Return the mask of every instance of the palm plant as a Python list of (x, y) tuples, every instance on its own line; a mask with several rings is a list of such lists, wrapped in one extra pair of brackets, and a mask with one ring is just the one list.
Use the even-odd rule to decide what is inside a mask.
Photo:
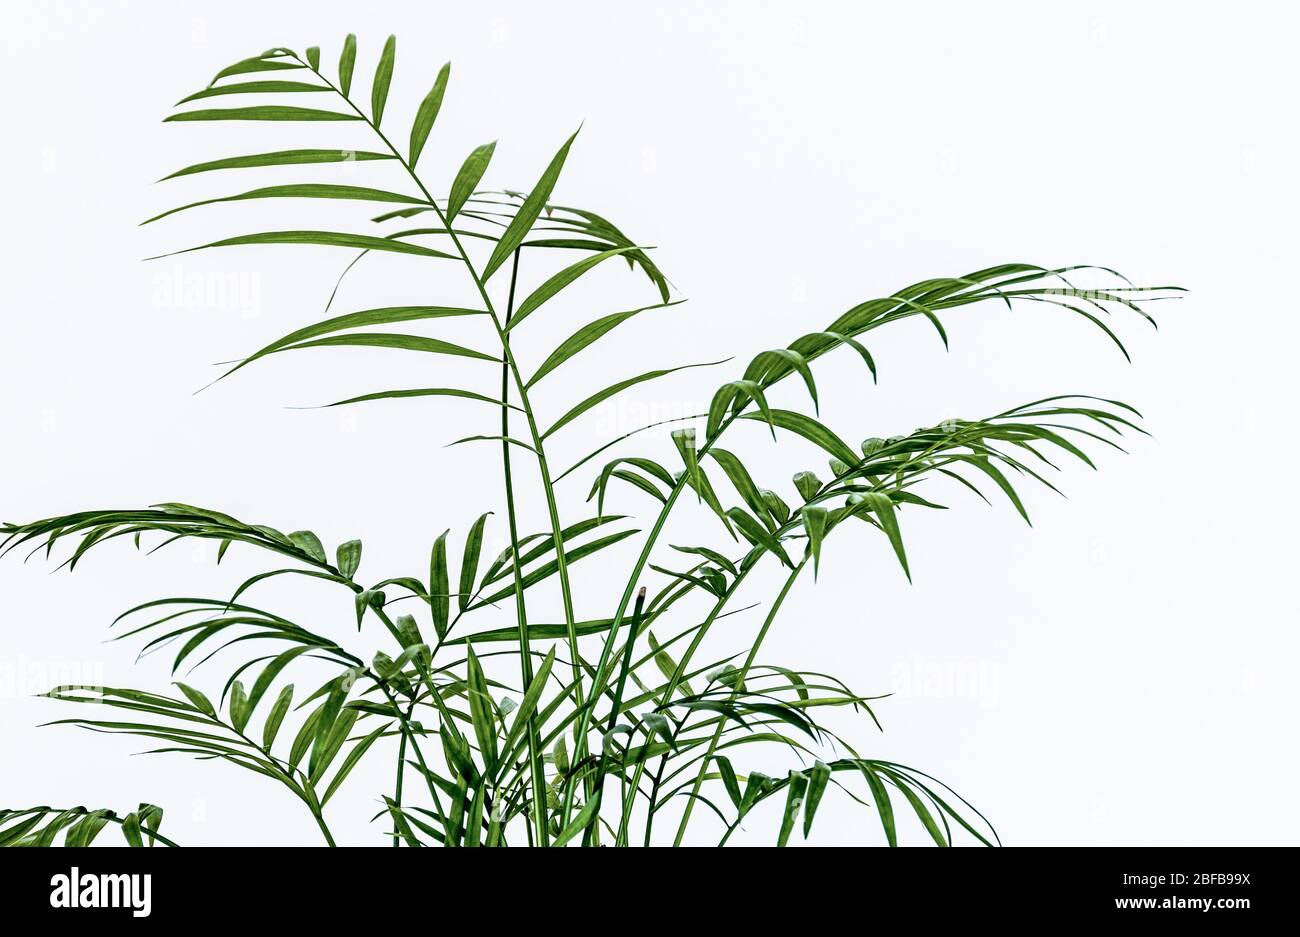
[[(124, 537), (141, 546), (210, 539), (218, 564), (232, 545), (260, 551), (271, 563), (224, 598), (166, 597), (127, 610), (114, 624), (146, 651), (174, 647), (173, 668), (234, 658), (207, 693), (183, 681), (166, 693), (124, 688), (59, 685), (45, 696), (120, 710), (118, 717), (79, 716), (58, 722), (147, 739), (156, 751), (230, 763), (283, 784), (309, 812), (327, 843), (335, 843), (326, 816), (331, 800), (362, 759), (392, 759), (392, 791), (376, 792), (377, 819), (393, 845), (621, 845), (712, 840), (724, 844), (755, 807), (773, 798), (782, 805), (774, 841), (784, 846), (799, 825), (806, 838), (827, 792), (842, 792), (875, 813), (891, 846), (899, 841), (895, 809), (911, 813), (936, 844), (998, 842), (989, 822), (951, 789), (918, 769), (868, 756), (822, 721), (822, 710), (851, 709), (877, 728), (871, 700), (830, 676), (764, 660), (764, 642), (799, 577), (816, 568), (832, 534), (883, 536), (910, 579), (901, 521), (909, 512), (941, 508), (930, 490), (950, 482), (979, 496), (991, 486), (1028, 520), (1017, 486), (1027, 480), (1048, 486), (1056, 454), (1093, 465), (1087, 450), (1139, 429), (1136, 410), (1116, 401), (1080, 396), (1051, 396), (977, 420), (953, 420), (853, 446), (819, 420), (815, 366), (829, 353), (845, 348), (876, 379), (869, 334), (891, 323), (922, 316), (947, 344), (944, 320), (980, 303), (1035, 304), (1078, 314), (1124, 348), (1105, 320), (1115, 310), (1150, 318), (1140, 303), (1171, 295), (1171, 288), (1138, 288), (1109, 269), (1010, 264), (923, 282), (860, 303), (822, 327), (755, 356), (738, 376), (716, 388), (706, 412), (598, 440), (584, 457), (562, 467), (552, 461), (552, 438), (613, 397), (694, 364), (656, 368), (593, 391), (558, 415), (542, 413), (531, 399), (536, 386), (627, 320), (678, 301), (647, 250), (598, 213), (552, 201), (573, 137), (568, 139), (527, 192), (483, 187), (495, 143), (473, 148), (443, 196), (416, 170), (439, 114), (451, 69), (444, 65), (406, 133), (383, 123), (395, 59), (395, 39), (384, 45), (365, 106), (353, 89), (357, 41), (348, 35), (336, 69), (323, 69), (320, 50), (276, 48), (226, 67), (166, 120), (338, 122), (355, 125), (371, 148), (295, 149), (215, 159), (170, 174), (239, 176), (262, 167), (316, 164), (394, 172), (404, 181), (392, 189), (326, 182), (261, 186), (180, 206), (149, 222), (214, 203), (266, 199), (341, 199), (384, 205), (372, 233), (282, 229), (228, 237), (189, 250), (241, 245), (318, 245), (353, 250), (344, 275), (366, 256), (384, 252), (461, 270), (477, 299), (472, 305), (404, 305), (338, 313), (296, 329), (235, 363), (224, 376), (286, 351), (326, 347), (375, 347), (486, 363), (492, 374), (482, 385), (382, 389), (333, 404), (454, 397), (483, 408), (483, 432), (461, 440), (499, 446), (507, 546), (497, 557), (483, 554), (489, 511), (460, 536), (445, 532), (433, 539), (427, 571), (360, 579), (361, 541), (343, 542), (331, 553), (309, 529), (288, 532), (185, 503), (82, 512), (4, 527), (3, 551), (71, 548), (63, 564), (73, 570), (88, 551)], [(592, 268), (617, 258), (648, 281), (652, 297), (583, 324), (556, 347), (538, 355), (520, 340), (525, 322)], [(161, 808), (144, 803), (133, 812), (41, 807), (0, 812), (2, 844), (85, 844), (112, 822), (131, 844), (160, 842)], [(281, 576), (305, 577), (341, 589), (360, 628), (378, 629), (390, 646), (371, 658), (250, 598), (260, 583)], [(780, 486), (723, 443), (740, 420), (764, 424), (774, 440), (821, 450), (829, 465)], [(759, 569), (779, 583), (747, 645), (714, 654), (706, 640)], [(636, 536), (639, 545), (616, 593), (583, 598), (601, 617), (579, 618), (573, 566)], [(682, 511), (703, 512), (717, 528), (710, 543), (667, 543), (667, 524)], [(377, 328), (452, 320), (479, 329), (481, 345)], [(524, 286), (519, 263), (524, 253), (575, 258), (536, 285)], [(606, 510), (610, 501), (646, 498), (654, 513), (644, 529)], [(634, 451), (643, 431), (671, 435), (676, 465)], [(285, 680), (310, 660), (329, 677), (302, 694)], [(810, 406), (779, 409), (768, 398), (790, 378)], [(788, 766), (774, 777), (749, 766), (756, 744)], [(523, 530), (520, 506), (541, 495), (545, 528)], [(558, 591), (562, 621), (540, 621), (534, 609)], [(225, 106), (227, 94), (255, 102), (307, 95), (311, 106), (258, 103)], [(570, 476), (588, 478), (585, 504), (560, 486)], [(1100, 288), (1074, 286), (1076, 276), (1102, 281)]]

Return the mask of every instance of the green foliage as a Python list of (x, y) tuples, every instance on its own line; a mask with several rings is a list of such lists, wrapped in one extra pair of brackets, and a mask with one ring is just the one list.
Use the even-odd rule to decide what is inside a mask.
[[(181, 754), (254, 772), (290, 790), (333, 844), (324, 808), (366, 758), (391, 759), (398, 777), (379, 814), (395, 846), (590, 845), (727, 840), (766, 800), (782, 806), (755, 818), (779, 846), (811, 834), (828, 798), (847, 797), (868, 808), (890, 846), (917, 831), (940, 845), (998, 842), (990, 824), (951, 789), (914, 768), (863, 756), (822, 717), (841, 709), (879, 730), (872, 702), (829, 675), (763, 661), (763, 643), (803, 571), (822, 569), (841, 539), (880, 538), (910, 579), (905, 520), (952, 494), (999, 492), (1026, 521), (1025, 484), (1046, 485), (1062, 457), (1094, 465), (1090, 452), (1139, 430), (1136, 410), (1116, 401), (1078, 395), (1052, 396), (979, 419), (958, 419), (851, 446), (869, 427), (830, 428), (819, 417), (818, 365), (825, 355), (845, 347), (874, 383), (878, 367), (867, 343), (875, 329), (922, 318), (948, 343), (945, 320), (991, 304), (1069, 311), (1124, 348), (1105, 319), (1176, 291), (1133, 286), (1112, 270), (1013, 263), (926, 281), (860, 303), (781, 348), (762, 350), (712, 394), (708, 413), (656, 425), (674, 465), (633, 449), (639, 430), (592, 444), (591, 452), (562, 470), (549, 460), (548, 439), (609, 400), (648, 381), (709, 364), (671, 362), (597, 390), (551, 414), (529, 399), (535, 384), (585, 355), (633, 316), (668, 316), (678, 301), (648, 251), (603, 216), (553, 200), (576, 134), (567, 138), (528, 192), (483, 189), (496, 143), (471, 147), (454, 179), (435, 184), (415, 171), (421, 155), (454, 147), (441, 112), (452, 72), (442, 65), (406, 131), (387, 105), (398, 64), (396, 39), (388, 38), (370, 81), (357, 73), (357, 39), (347, 36), (335, 72), (324, 68), (320, 50), (273, 49), (221, 70), (208, 86), (182, 99), (171, 121), (344, 122), (364, 132), (368, 149), (292, 149), (213, 159), (170, 174), (239, 179), (264, 167), (349, 163), (401, 174), (400, 190), (320, 182), (242, 188), (165, 211), (149, 221), (219, 203), (266, 199), (370, 202), (379, 210), (369, 231), (284, 230), (236, 235), (189, 250), (238, 245), (317, 245), (354, 251), (345, 274), (376, 250), (461, 270), (478, 298), (473, 308), (425, 304), (353, 310), (304, 324), (237, 361), (224, 377), (288, 350), (360, 345), (485, 362), (482, 385), (379, 389), (331, 405), (392, 401), (480, 405), (484, 432), (457, 442), (494, 441), (501, 445), (502, 499), (465, 530), (431, 531), (428, 569), (360, 579), (362, 541), (327, 545), (309, 529), (289, 533), (188, 504), (82, 512), (4, 527), (0, 553), (68, 550), (62, 564), (73, 570), (91, 549), (125, 538), (152, 550), (183, 540), (211, 540), (218, 564), (232, 545), (255, 549), (273, 562), (223, 597), (163, 597), (128, 610), (113, 623), (115, 638), (171, 653), (173, 667), (213, 673), (208, 692), (178, 681), (175, 695), (107, 687), (59, 686), (45, 696), (94, 709), (55, 723), (146, 740), (151, 753)], [(171, 842), (158, 833), (161, 809), (144, 804), (124, 818), (105, 810), (35, 808), (0, 812), (0, 845), (87, 844), (110, 823), (133, 845)], [(250, 602), (260, 583), (286, 575), (337, 593), (359, 628), (377, 628), (392, 644), (367, 663), (336, 636)], [(549, 302), (603, 262), (622, 263), (648, 281), (648, 292), (574, 324), (556, 348), (528, 348), (526, 319), (559, 314)], [(596, 619), (578, 620), (570, 574), (573, 565), (597, 553), (625, 564), (626, 573)], [(749, 420), (830, 467), (773, 480), (742, 430)], [(720, 619), (746, 612), (736, 597), (770, 575), (781, 584), (744, 643), (741, 624), (715, 631)], [(434, 327), (450, 317), (481, 324), (478, 350), (423, 334), (372, 331), (379, 326)], [(670, 515), (697, 511), (716, 524), (708, 543), (668, 544), (664, 534)], [(527, 252), (571, 257), (536, 285), (518, 284), (518, 258)], [(794, 375), (808, 409), (776, 408), (768, 400), (773, 386)], [(590, 476), (594, 516), (561, 489), (561, 480), (580, 470)], [(545, 529), (519, 530), (519, 503), (540, 496), (548, 509)], [(537, 620), (532, 599), (559, 593), (563, 621)], [(498, 555), (484, 554), (488, 526), (504, 524), (510, 545)], [(623, 499), (651, 511), (643, 525), (605, 509)], [(475, 625), (489, 606), (514, 615), (508, 627)], [(301, 694), (307, 659), (329, 678)], [(283, 95), (309, 95), (310, 107), (274, 103)], [(748, 766), (785, 761), (777, 778)], [(489, 280), (508, 269), (508, 298)]]

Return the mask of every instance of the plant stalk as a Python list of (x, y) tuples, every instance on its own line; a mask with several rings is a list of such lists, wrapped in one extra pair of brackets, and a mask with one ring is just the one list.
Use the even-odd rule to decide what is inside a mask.
[[(739, 672), (730, 697), (732, 703), (738, 698), (745, 679), (754, 662), (762, 644), (783, 603), (799, 575), (808, 563), (810, 552), (796, 566), (787, 577), (753, 643), (744, 664)], [(694, 804), (725, 726), (725, 718), (720, 718), (692, 788), (673, 845), (680, 846), (688, 825)]]

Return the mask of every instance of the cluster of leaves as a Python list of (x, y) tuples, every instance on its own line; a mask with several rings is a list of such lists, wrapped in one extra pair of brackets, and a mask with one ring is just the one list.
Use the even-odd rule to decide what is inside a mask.
[[(815, 574), (832, 533), (849, 528), (884, 537), (910, 578), (901, 520), (910, 511), (943, 509), (932, 489), (999, 493), (1028, 521), (1020, 490), (1026, 480), (1046, 486), (1060, 456), (1094, 465), (1086, 449), (1139, 430), (1136, 411), (1120, 402), (1077, 395), (1049, 397), (984, 418), (954, 420), (854, 446), (820, 420), (815, 366), (828, 353), (846, 347), (877, 378), (867, 336), (877, 328), (915, 318), (927, 320), (947, 345), (945, 318), (975, 305), (1032, 303), (1076, 313), (1124, 348), (1106, 320), (1115, 309), (1150, 318), (1141, 304), (1171, 291), (1136, 287), (1111, 270), (1009, 264), (921, 283), (856, 305), (822, 328), (754, 356), (739, 377), (718, 387), (707, 410), (669, 431), (678, 462), (671, 465), (626, 448), (647, 426), (605, 441), (560, 471), (547, 458), (552, 437), (613, 397), (700, 363), (672, 364), (626, 377), (545, 418), (529, 396), (537, 385), (627, 321), (677, 302), (649, 252), (596, 212), (554, 204), (553, 193), (574, 139), (570, 136), (527, 192), (482, 188), (496, 143), (473, 147), (443, 196), (435, 196), (416, 169), (440, 114), (451, 68), (441, 68), (402, 141), (383, 125), (396, 57), (394, 38), (382, 47), (366, 107), (353, 93), (358, 44), (348, 36), (334, 71), (323, 68), (320, 50), (276, 48), (223, 69), (168, 121), (339, 122), (363, 130), (371, 146), (283, 150), (217, 159), (183, 168), (166, 178), (290, 166), (365, 163), (398, 171), (405, 191), (327, 182), (267, 185), (184, 204), (147, 221), (216, 203), (264, 199), (342, 199), (383, 206), (369, 232), (290, 229), (229, 236), (188, 250), (253, 245), (315, 245), (353, 250), (343, 276), (374, 251), (463, 267), (480, 301), (478, 307), (415, 304), (356, 310), (308, 323), (239, 360), (224, 376), (284, 350), (369, 346), (490, 364), (493, 387), (433, 386), (381, 389), (335, 402), (334, 407), (409, 398), (453, 398), (488, 406), (492, 424), (460, 441), (499, 444), (509, 546), (495, 558), (483, 556), (487, 513), (456, 539), (449, 530), (434, 538), (426, 572), (360, 581), (361, 541), (347, 541), (330, 554), (310, 530), (287, 533), (203, 508), (169, 502), (148, 509), (86, 512), (5, 527), (0, 552), (70, 543), (69, 569), (91, 549), (125, 536), (153, 550), (188, 537), (216, 541), (217, 563), (233, 543), (271, 553), (278, 564), (243, 581), (228, 598), (162, 598), (128, 610), (113, 625), (148, 652), (175, 645), (173, 671), (236, 655), (216, 699), (181, 681), (177, 697), (131, 689), (58, 687), (48, 697), (128, 711), (118, 720), (75, 718), (58, 722), (163, 743), (152, 750), (231, 764), (281, 782), (302, 802), (332, 845), (324, 810), (358, 763), (375, 751), (396, 759), (396, 782), (376, 803), (394, 845), (653, 844), (657, 817), (671, 814), (683, 843), (698, 804), (720, 818), (723, 844), (761, 802), (784, 798), (776, 843), (809, 834), (823, 798), (832, 787), (872, 809), (891, 845), (900, 837), (894, 808), (901, 803), (936, 843), (998, 841), (987, 821), (949, 788), (914, 768), (864, 756), (821, 720), (822, 710), (852, 709), (876, 724), (871, 700), (828, 675), (761, 661), (762, 646), (796, 580), (811, 565)], [(524, 372), (520, 325), (593, 268), (615, 257), (646, 278), (655, 300), (585, 322)], [(358, 630), (374, 622), (393, 642), (367, 662), (332, 637), (248, 602), (258, 583), (290, 574), (346, 589)], [(826, 466), (797, 472), (784, 493), (740, 454), (720, 444), (739, 419), (761, 423), (772, 436), (820, 451)], [(574, 564), (634, 538), (641, 546), (605, 618), (577, 619), (570, 572)], [(749, 609), (731, 607), (747, 578), (758, 568), (779, 570), (781, 586), (750, 643), (721, 656), (703, 650), (716, 622)], [(38, 808), (5, 814), (0, 841), (51, 843), (60, 830), (81, 843), (115, 815)], [(549, 524), (536, 532), (519, 530), (514, 466), (520, 458), (535, 464)], [(666, 545), (663, 534), (679, 502), (716, 518), (716, 542)], [(533, 250), (579, 256), (516, 299), (520, 256)], [(484, 347), (378, 327), (434, 325), (447, 318), (482, 323)], [(591, 474), (588, 517), (563, 522), (558, 483), (581, 469)], [(752, 744), (784, 752), (796, 765), (777, 778), (741, 766)], [(812, 413), (770, 405), (771, 388), (794, 375), (807, 393)], [(654, 519), (643, 528), (605, 507), (626, 495), (650, 498)], [(158, 839), (154, 807), (119, 820), (128, 841)], [(529, 611), (530, 598), (559, 590), (564, 620), (540, 623)], [(310, 659), (330, 676), (300, 698), (287, 678)], [(462, 620), (512, 606), (514, 623), (472, 630)], [(1107, 278), (1102, 289), (1075, 287), (1075, 276)], [(261, 103), (304, 94), (312, 106)], [(510, 269), (504, 303), (496, 273)], [(398, 602), (411, 602), (420, 614), (397, 614)], [(259, 103), (225, 107), (227, 95)]]
[(163, 808), (142, 802), (137, 809), (120, 818), (113, 810), (102, 809), (91, 810), (83, 806), (60, 809), (43, 806), (17, 810), (0, 810), (0, 846), (90, 846), (106, 826), (113, 824), (119, 828), (126, 845), (135, 847), (152, 846), (160, 843), (166, 846), (177, 845), (158, 832), (163, 816)]

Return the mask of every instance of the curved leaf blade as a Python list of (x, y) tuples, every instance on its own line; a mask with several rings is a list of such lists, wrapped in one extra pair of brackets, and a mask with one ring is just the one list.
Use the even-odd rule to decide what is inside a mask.
[(272, 80), (263, 80), (220, 86), (212, 86), (190, 95), (177, 102), (178, 106), (192, 101), (232, 94), (329, 92), (330, 88), (320, 85), (294, 81)]
[(366, 187), (334, 184), (313, 183), (309, 184), (288, 184), (263, 187), (234, 195), (201, 200), (168, 210), (147, 219), (140, 224), (145, 225), (192, 208), (221, 203), (268, 198), (300, 198), (352, 200), (387, 203), (421, 204), (425, 201), (421, 197)]
[(464, 161), (450, 189), (445, 217), (449, 224), (462, 209), (477, 187), (489, 164), (495, 149), (496, 141), (475, 148)]
[(692, 368), (713, 366), (723, 363), (728, 359), (721, 359), (717, 361), (691, 364), (647, 372), (611, 385), (581, 401), (562, 416), (542, 434), (543, 440), (576, 418), (597, 405), (629, 388), (638, 384)]
[(604, 316), (585, 325), (562, 342), (548, 357), (526, 383), (526, 388), (530, 388), (543, 377), (629, 319), (647, 310), (665, 308), (679, 304), (680, 300), (676, 302), (661, 303)]
[(588, 257), (569, 266), (550, 277), (519, 304), (506, 327), (507, 332), (513, 329), (550, 299), (591, 269), (611, 257), (626, 253), (637, 248), (633, 247), (619, 247)]
[(357, 121), (363, 119), (357, 115), (296, 106), (260, 105), (254, 106), (195, 110), (174, 114), (164, 118), (164, 122), (223, 121), (292, 121), (305, 122), (328, 121)]
[(523, 241), (549, 199), (577, 133), (575, 132), (559, 149), (534, 187), (516, 213), (495, 248), (481, 274), (482, 279), (485, 283)]
[(274, 244), (279, 245), (314, 245), (342, 247), (365, 250), (378, 250), (433, 258), (456, 259), (452, 254), (389, 238), (337, 232), (306, 230), (264, 232), (237, 236), (150, 258), (157, 259), (207, 249), (221, 247)]
[(226, 158), (194, 164), (163, 177), (161, 181), (193, 174), (226, 169), (339, 162), (385, 160), (396, 158), (389, 154), (348, 149), (294, 149)]
[(792, 411), (773, 408), (767, 414), (752, 412), (740, 414), (741, 418), (755, 420), (767, 423), (774, 427), (789, 430), (817, 445), (842, 462), (848, 465), (855, 464), (860, 460), (853, 449), (822, 423), (808, 416)]
[(450, 307), (420, 306), (398, 306), (377, 308), (344, 314), (309, 325), (288, 334), (266, 346), (244, 359), (225, 373), (225, 377), (261, 358), (301, 342), (348, 329), (377, 325), (440, 318), (484, 314), (478, 310)]

